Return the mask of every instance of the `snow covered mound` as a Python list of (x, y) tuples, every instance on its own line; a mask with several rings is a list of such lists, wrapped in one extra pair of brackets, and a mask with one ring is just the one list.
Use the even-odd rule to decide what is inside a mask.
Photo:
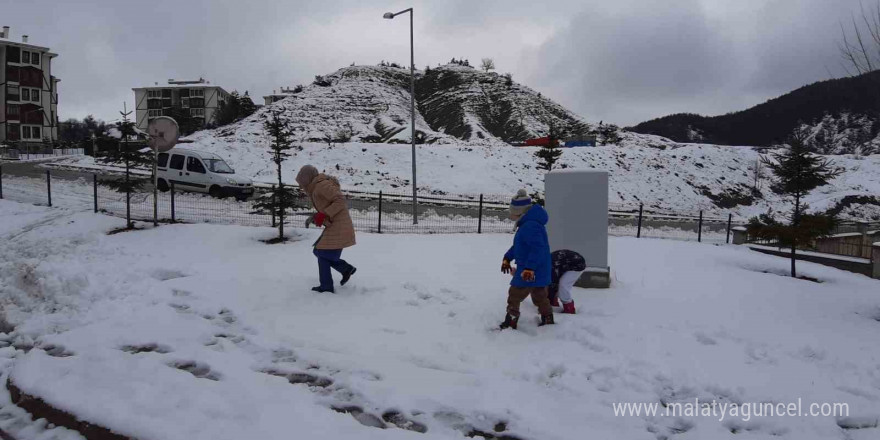
[(475, 141), (494, 138), (506, 142), (519, 141), (547, 135), (549, 123), (560, 129), (565, 128), (572, 132), (589, 130), (589, 125), (579, 116), (533, 90), (512, 80), (509, 76), (477, 70), (471, 67), (450, 64), (426, 71), (419, 79), (416, 92), (420, 110), (429, 124), (437, 130), (454, 136), (462, 140)]
[[(459, 140), (492, 145), (547, 135), (550, 123), (574, 137), (595, 128), (580, 117), (537, 92), (515, 82), (507, 76), (479, 71), (472, 68), (452, 64), (416, 73), (416, 126), (418, 143), (452, 143)], [(407, 69), (385, 65), (345, 67), (331, 74), (317, 77), (314, 82), (291, 96), (266, 107), (237, 123), (196, 135), (200, 137), (230, 138), (246, 142), (263, 133), (263, 123), (270, 114), (277, 114), (285, 121), (296, 139), (305, 142), (346, 141), (350, 140), (374, 143), (410, 143), (410, 77)]]
[[(195, 135), (195, 137), (210, 136), (242, 142), (249, 142), (264, 135), (263, 123), (269, 115), (278, 114), (292, 132), (296, 140), (321, 142), (328, 138), (345, 141), (352, 139), (373, 142), (410, 142), (410, 115), (409, 70), (383, 66), (354, 66), (340, 69), (334, 73), (321, 77), (298, 93), (265, 107), (242, 121), (211, 131)], [(417, 112), (416, 127), (425, 142), (449, 142), (449, 137), (433, 131)]]
[[(875, 336), (880, 327), (878, 280), (802, 262), (803, 274), (822, 280), (822, 284), (785, 277), (787, 261), (736, 247), (629, 238), (610, 239), (611, 290), (574, 290), (578, 315), (557, 315), (557, 325), (537, 328), (535, 307), (525, 302), (519, 331), (495, 331), (504, 314), (508, 277), (498, 272), (499, 259), (511, 240), (510, 235), (410, 236), (358, 234), (359, 244), (344, 255), (360, 270), (336, 295), (316, 295), (308, 289), (318, 281), (310, 246), (319, 231), (295, 230), (295, 243), (269, 246), (257, 241), (275, 233), (268, 229), (198, 225), (174, 225), (109, 236), (104, 233), (123, 221), (103, 216), (33, 207), (0, 200), (0, 219), (16, 218), (16, 223), (0, 222), (0, 284), (3, 294), (2, 313), (15, 329), (3, 328), (2, 375), (26, 393), (88, 421), (135, 438), (176, 440), (261, 438), (432, 439), (469, 437), (532, 439), (614, 438), (622, 439), (690, 438), (713, 439), (766, 438), (866, 440), (877, 438), (880, 414), (879, 351)], [(761, 405), (799, 404), (800, 415), (768, 414)], [(618, 404), (648, 404), (636, 415)], [(700, 410), (714, 403), (713, 413)]]

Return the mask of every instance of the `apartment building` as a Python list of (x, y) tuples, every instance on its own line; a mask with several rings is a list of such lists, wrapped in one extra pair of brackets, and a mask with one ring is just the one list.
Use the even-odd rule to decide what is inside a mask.
[(221, 86), (213, 85), (201, 77), (197, 80), (179, 80), (169, 79), (166, 85), (153, 84), (154, 86), (134, 88), (136, 107), (136, 125), (138, 129), (146, 131), (150, 120), (158, 116), (169, 115), (171, 108), (178, 108), (188, 112), (193, 117), (201, 121), (201, 126), (205, 127), (213, 122), (215, 117), (221, 106), (225, 104), (230, 96)]
[(39, 143), (56, 141), (58, 137), (58, 119), (57, 112), (59, 79), (52, 75), (52, 61), (58, 55), (51, 52), (49, 48), (28, 43), (28, 35), (22, 35), (20, 41), (13, 41), (10, 26), (3, 26), (0, 36), (0, 110), (0, 142), (20, 142)]
[(279, 94), (274, 89), (272, 94), (263, 96), (265, 105), (269, 105), (273, 103), (281, 100), (287, 97), (292, 96), (296, 93), (294, 89), (282, 87)]

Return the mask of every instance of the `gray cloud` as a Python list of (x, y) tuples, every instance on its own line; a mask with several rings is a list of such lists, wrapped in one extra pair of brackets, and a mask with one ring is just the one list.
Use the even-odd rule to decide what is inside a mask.
[(54, 72), (61, 78), (59, 111), (62, 118), (94, 114), (102, 119), (115, 120), (124, 101), (133, 106), (132, 88), (176, 78), (204, 77), (230, 90), (247, 91), (257, 99), (279, 86), (310, 82), (314, 75), (328, 73), (351, 63), (373, 64), (385, 59), (405, 64), (409, 55), (407, 19), (382, 20), (382, 12), (416, 7), (416, 63), (420, 68), (463, 56), (475, 63), (482, 57), (493, 57), (499, 70), (557, 100), (591, 120), (604, 120), (626, 125), (674, 112), (688, 111), (715, 114), (741, 109), (805, 84), (841, 73), (837, 51), (838, 22), (858, 8), (858, 0), (779, 0), (732, 2), (725, 0), (668, 0), (661, 2), (618, 0), (536, 2), (523, 0), (376, 2), (349, 1), (213, 0), (156, 0), (146, 3), (127, 0), (30, 1), (0, 0), (3, 24), (12, 26), (13, 39), (29, 33), (33, 43), (49, 46), (58, 54)]

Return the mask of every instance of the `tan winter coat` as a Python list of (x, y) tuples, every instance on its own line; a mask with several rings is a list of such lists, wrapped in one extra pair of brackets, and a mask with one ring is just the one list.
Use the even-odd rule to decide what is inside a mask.
[(324, 224), (325, 229), (315, 249), (331, 250), (347, 248), (356, 244), (355, 233), (345, 198), (341, 192), (339, 184), (337, 180), (324, 174), (319, 174), (305, 188), (315, 209), (327, 216)]

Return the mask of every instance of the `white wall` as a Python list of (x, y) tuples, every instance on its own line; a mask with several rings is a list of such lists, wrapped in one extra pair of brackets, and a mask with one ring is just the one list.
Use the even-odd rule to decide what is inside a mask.
[(545, 177), (545, 204), (549, 215), (548, 232), (551, 250), (569, 249), (580, 253), (585, 259), (588, 267), (597, 268), (608, 268), (608, 172), (599, 170), (562, 170), (548, 173)]

